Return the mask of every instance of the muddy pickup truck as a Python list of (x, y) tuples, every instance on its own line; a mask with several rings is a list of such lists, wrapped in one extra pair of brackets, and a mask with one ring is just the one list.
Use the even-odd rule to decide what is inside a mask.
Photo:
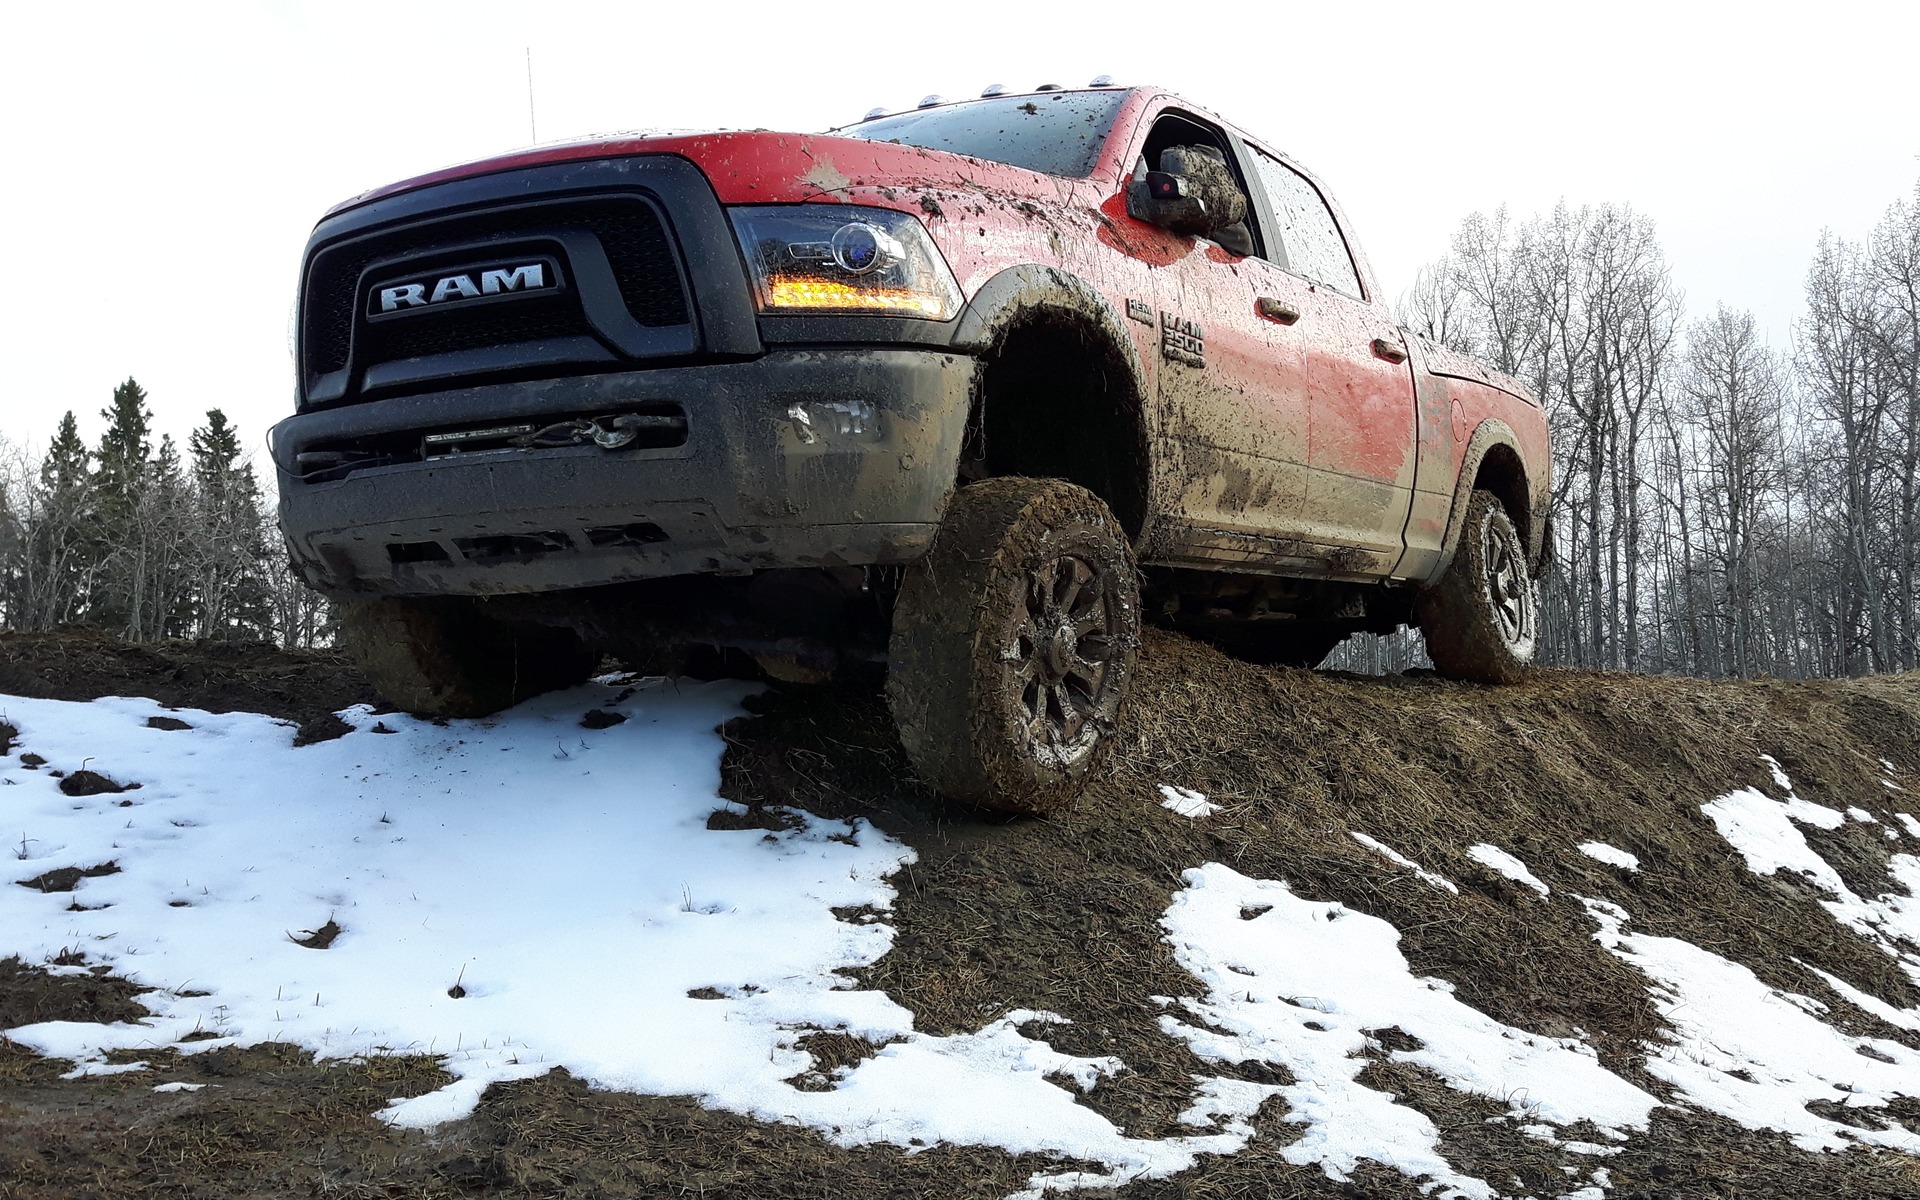
[(297, 326), (297, 412), (272, 431), (282, 524), (296, 569), (338, 605), (342, 639), (390, 701), (416, 714), (478, 715), (584, 678), (604, 652), (653, 669), (730, 663), (796, 683), (885, 668), (888, 700), (910, 759), (928, 784), (959, 800), (1035, 813), (1070, 802), (1110, 742), (1146, 620), (1173, 627), (1263, 663), (1314, 665), (1348, 634), (1419, 624), (1437, 668), (1459, 679), (1509, 681), (1534, 652), (1550, 466), (1545, 416), (1524, 386), (1399, 328), (1338, 208), (1315, 178), (1265, 142), (1158, 88), (1096, 86), (924, 103), (819, 135), (762, 131), (608, 138), (532, 149), (386, 186), (338, 206), (317, 225), (305, 254)]

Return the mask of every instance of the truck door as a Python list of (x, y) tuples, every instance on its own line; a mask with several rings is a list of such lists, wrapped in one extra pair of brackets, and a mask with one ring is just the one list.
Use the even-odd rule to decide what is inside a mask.
[[(1300, 515), (1307, 499), (1310, 444), (1307, 343), (1284, 324), (1261, 315), (1261, 297), (1272, 290), (1257, 252), (1263, 241), (1256, 206), (1250, 202), (1248, 224), (1257, 254), (1242, 257), (1205, 238), (1190, 238), (1187, 253), (1158, 270), (1153, 320), (1159, 327), (1158, 389), (1169, 442), (1180, 458), (1172, 473), (1176, 493), (1167, 505), (1170, 522), (1150, 550), (1157, 560), (1278, 566), (1299, 557)], [(1172, 145), (1212, 145), (1243, 172), (1224, 133), (1185, 112), (1163, 112), (1153, 123), (1140, 157), (1157, 164), (1159, 152)]]
[(1337, 550), (1341, 574), (1385, 574), (1400, 559), (1413, 491), (1417, 450), (1415, 389), (1405, 340), (1384, 305), (1369, 302), (1333, 212), (1312, 182), (1275, 156), (1249, 144), (1254, 173), (1266, 195), (1268, 227), (1284, 253), (1287, 271), (1306, 285), (1310, 294), (1295, 327), (1308, 342), (1308, 441), (1306, 490), (1299, 524), (1306, 539)]

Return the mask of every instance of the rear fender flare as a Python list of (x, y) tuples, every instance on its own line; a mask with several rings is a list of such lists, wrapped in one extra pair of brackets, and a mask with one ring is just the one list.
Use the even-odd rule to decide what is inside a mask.
[[(1481, 422), (1475, 429), (1464, 454), (1451, 506), (1442, 554), (1425, 583), (1436, 583), (1446, 574), (1458, 549), (1469, 503), (1482, 467), (1490, 454), (1498, 448), (1510, 452), (1525, 472), (1526, 460), (1517, 437), (1504, 421), (1492, 418)], [(1545, 512), (1533, 512), (1529, 502), (1520, 517), (1527, 547), (1528, 563), (1538, 571), (1544, 554)], [(1523, 497), (1531, 496), (1530, 484), (1523, 478), (1521, 492)]]

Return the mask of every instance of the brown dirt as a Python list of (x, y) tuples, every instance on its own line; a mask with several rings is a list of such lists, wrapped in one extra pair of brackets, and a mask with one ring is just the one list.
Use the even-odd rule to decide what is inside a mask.
[[(1877, 758), (1886, 757), (1920, 796), (1920, 679), (1724, 683), (1541, 671), (1515, 687), (1483, 688), (1422, 677), (1366, 679), (1236, 663), (1195, 642), (1150, 634), (1116, 752), (1077, 807), (1044, 821), (956, 811), (913, 782), (876, 693), (777, 689), (748, 702), (755, 715), (729, 725), (720, 828), (777, 823), (781, 806), (874, 820), (921, 855), (897, 880), (896, 946), (861, 979), (894, 995), (928, 1032), (971, 1031), (1015, 1008), (1052, 1009), (1073, 1023), (1027, 1027), (1067, 1053), (1118, 1055), (1130, 1068), (1083, 1099), (1136, 1135), (1168, 1134), (1198, 1072), (1286, 1082), (1285, 1071), (1206, 1065), (1159, 1030), (1152, 995), (1193, 994), (1157, 925), (1184, 869), (1212, 860), (1393, 921), (1414, 969), (1452, 981), (1462, 999), (1500, 1020), (1557, 1036), (1586, 1029), (1607, 1065), (1660, 1095), (1668, 1090), (1645, 1074), (1638, 1046), (1659, 1028), (1640, 976), (1598, 948), (1575, 893), (1621, 903), (1641, 931), (1682, 936), (1750, 967), (1769, 983), (1824, 1000), (1843, 1029), (1916, 1043), (1838, 997), (1795, 958), (1906, 1007), (1920, 996), (1887, 957), (1837, 927), (1804, 885), (1753, 877), (1698, 808), (1734, 786), (1778, 792), (1758, 755), (1775, 755), (1807, 799), (1893, 819)], [(704, 1111), (689, 1100), (596, 1093), (562, 1072), (489, 1090), (474, 1118), (425, 1135), (391, 1130), (371, 1118), (387, 1099), (437, 1086), (438, 1067), (420, 1058), (320, 1065), (284, 1047), (156, 1059), (153, 1071), (61, 1082), (64, 1067), (0, 1045), (0, 1197), (177, 1195), (999, 1197), (1053, 1164), (972, 1148), (841, 1150), (806, 1131)], [(1920, 1167), (1900, 1154), (1811, 1155), (1715, 1118), (1666, 1110), (1608, 1166), (1614, 1200), (1920, 1196)], [(1553, 1196), (1581, 1185), (1559, 1170), (1576, 1159), (1497, 1121), (1505, 1106), (1460, 1095), (1421, 1071), (1379, 1058), (1366, 1076), (1433, 1118), (1456, 1165), (1510, 1190)], [(1247, 1152), (1112, 1194), (1124, 1197), (1417, 1197), (1418, 1184), (1371, 1166), (1342, 1186), (1279, 1156), (1300, 1131), (1271, 1103)], [(0, 1021), (124, 1018), (137, 992), (121, 981), (0, 963)], [(1886, 839), (1877, 826), (1854, 823), (1816, 837), (1819, 851), (1862, 890), (1884, 891)], [(306, 673), (340, 705), (365, 696), (337, 663), (259, 657), (252, 696)], [(1554, 889), (1546, 903), (1465, 858), (1477, 840), (1514, 852)], [(814, 1087), (876, 1048), (841, 1034), (813, 1033)], [(1363, 831), (1461, 884), (1460, 897), (1433, 890), (1352, 840)], [(1156, 804), (1160, 783), (1193, 788), (1228, 806), (1215, 818), (1193, 823)], [(1583, 840), (1604, 840), (1640, 856), (1642, 871), (1628, 875), (1576, 853)], [(113, 661), (118, 652), (84, 639), (68, 655), (42, 644), (39, 661)], [(151, 692), (143, 684), (75, 671), (102, 692)], [(219, 1084), (194, 1093), (152, 1094), (162, 1078)], [(1920, 1103), (1870, 1114), (1920, 1129)], [(205, 695), (166, 702), (236, 708)]]
[(90, 769), (82, 769), (62, 778), (58, 786), (62, 793), (71, 797), (85, 797), (107, 794), (118, 794), (128, 790), (132, 785), (122, 784)]
[[(363, 702), (389, 710), (342, 655), (320, 651), (285, 651), (266, 643), (206, 641), (132, 645), (86, 627), (75, 627), (44, 633), (0, 632), (0, 694), (51, 699), (86, 700), (108, 695), (147, 696), (166, 706), (218, 712), (245, 711), (262, 713), (302, 724), (314, 722), (325, 728), (338, 710)], [(343, 724), (332, 736), (346, 732)]]

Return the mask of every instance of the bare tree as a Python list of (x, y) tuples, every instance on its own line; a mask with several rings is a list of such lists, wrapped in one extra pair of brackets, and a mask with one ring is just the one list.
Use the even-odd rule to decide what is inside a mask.
[(1723, 306), (1710, 318), (1692, 325), (1681, 388), (1686, 400), (1686, 415), (1698, 435), (1697, 461), (1699, 522), (1709, 566), (1716, 582), (1711, 616), (1718, 636), (1721, 660), (1732, 673), (1746, 677), (1763, 666), (1756, 625), (1762, 601), (1757, 586), (1763, 522), (1778, 500), (1782, 477), (1777, 455), (1782, 389), (1779, 365), (1760, 339), (1751, 313), (1730, 311)]

